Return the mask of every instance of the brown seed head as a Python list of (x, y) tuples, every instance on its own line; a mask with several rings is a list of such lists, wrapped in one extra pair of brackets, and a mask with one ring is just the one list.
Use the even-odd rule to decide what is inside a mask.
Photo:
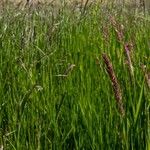
[(112, 64), (109, 58), (106, 54), (103, 54), (102, 57), (104, 61), (104, 62), (106, 65), (106, 69), (111, 81), (115, 97), (117, 105), (118, 105), (118, 108), (122, 116), (126, 115), (125, 114), (125, 111), (123, 107), (122, 96), (122, 95), (121, 91), (120, 86), (117, 79), (114, 71), (113, 68)]

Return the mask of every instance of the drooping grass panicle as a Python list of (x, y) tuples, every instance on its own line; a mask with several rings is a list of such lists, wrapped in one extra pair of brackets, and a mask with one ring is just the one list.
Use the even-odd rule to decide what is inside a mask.
[(126, 115), (125, 114), (125, 111), (123, 105), (122, 99), (122, 95), (121, 91), (120, 86), (119, 84), (116, 76), (111, 62), (107, 54), (103, 53), (102, 56), (104, 62), (106, 66), (106, 69), (111, 81), (113, 89), (114, 94), (118, 108), (122, 116)]

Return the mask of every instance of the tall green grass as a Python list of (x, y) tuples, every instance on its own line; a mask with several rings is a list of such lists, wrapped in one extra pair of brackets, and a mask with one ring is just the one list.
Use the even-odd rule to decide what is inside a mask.
[[(70, 10), (63, 8), (59, 10), (58, 14), (53, 14), (52, 8), (29, 10), (8, 10), (1, 13), (0, 20), (0, 113), (0, 145), (7, 149), (14, 149), (19, 150), (30, 149), (34, 150), (39, 149), (104, 149), (110, 150), (114, 149), (146, 149), (150, 149), (150, 98), (149, 89), (144, 76), (150, 71), (150, 22), (144, 17), (136, 16), (123, 10), (109, 9), (102, 7), (93, 5), (87, 10)], [(103, 52), (109, 56), (121, 89), (123, 105), (125, 112), (124, 118), (118, 110), (111, 81), (107, 73), (102, 57)], [(131, 60), (132, 60), (133, 70), (134, 76), (131, 76), (126, 60), (127, 60), (124, 48), (124, 44), (129, 42), (133, 44)], [(123, 42), (118, 40), (116, 30), (111, 21), (113, 15), (118, 26), (123, 25)], [(76, 66), (64, 77), (64, 71), (71, 65)], [(141, 66), (142, 64), (146, 66), (147, 71), (143, 72)]]

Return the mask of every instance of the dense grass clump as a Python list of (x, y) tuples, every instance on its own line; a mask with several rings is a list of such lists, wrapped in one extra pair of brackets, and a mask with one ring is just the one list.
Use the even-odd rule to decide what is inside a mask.
[(19, 150), (30, 149), (34, 150), (37, 149), (83, 149), (87, 150), (94, 149), (125, 149), (138, 149), (142, 150), (150, 148), (150, 66), (150, 23), (148, 17), (132, 13), (128, 13), (125, 9), (110, 9), (110, 7), (95, 5), (91, 5), (87, 7), (70, 9), (64, 7), (60, 8), (58, 12), (50, 7), (43, 9), (39, 8), (20, 10), (8, 9), (1, 12), (0, 21), (0, 125), (0, 147), (6, 149), (15, 149)]

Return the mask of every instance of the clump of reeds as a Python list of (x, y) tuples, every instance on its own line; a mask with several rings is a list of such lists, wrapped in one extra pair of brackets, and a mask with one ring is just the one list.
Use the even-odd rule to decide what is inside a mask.
[(118, 108), (122, 116), (126, 115), (125, 114), (125, 111), (123, 105), (122, 99), (122, 95), (121, 91), (120, 86), (119, 84), (116, 76), (111, 62), (108, 56), (106, 56), (108, 55), (104, 53), (103, 55), (102, 53), (102, 57), (104, 62), (105, 63), (107, 72), (110, 78), (112, 84), (113, 90), (117, 105), (118, 105)]

